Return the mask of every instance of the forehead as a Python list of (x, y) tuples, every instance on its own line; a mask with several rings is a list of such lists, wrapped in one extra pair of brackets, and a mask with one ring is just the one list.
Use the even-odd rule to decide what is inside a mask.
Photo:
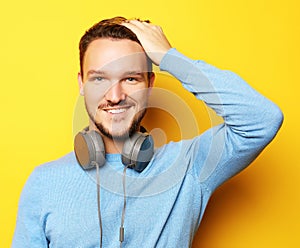
[(147, 71), (147, 60), (146, 55), (141, 45), (136, 42), (126, 39), (116, 39), (103, 38), (92, 41), (88, 47), (83, 61), (83, 69), (85, 76), (89, 70), (103, 70), (112, 72), (118, 72), (122, 71), (127, 70)]

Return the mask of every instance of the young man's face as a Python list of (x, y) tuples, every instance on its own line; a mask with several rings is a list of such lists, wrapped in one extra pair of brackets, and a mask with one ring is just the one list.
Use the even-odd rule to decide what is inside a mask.
[(108, 137), (122, 139), (127, 137), (137, 130), (140, 122), (144, 115), (146, 110), (149, 92), (153, 84), (154, 76), (149, 79), (148, 75), (147, 60), (146, 56), (141, 46), (136, 42), (126, 39), (118, 40), (114, 39), (102, 38), (94, 41), (89, 45), (84, 58), (83, 65), (83, 75), (79, 75), (79, 81), (81, 89), (81, 93), (84, 94), (86, 107), (88, 113), (91, 120), (101, 132), (103, 134)]

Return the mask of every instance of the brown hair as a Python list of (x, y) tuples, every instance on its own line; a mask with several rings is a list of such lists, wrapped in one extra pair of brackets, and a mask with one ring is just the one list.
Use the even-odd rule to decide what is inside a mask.
[[(137, 37), (131, 30), (120, 24), (128, 20), (121, 16), (103, 20), (97, 23), (87, 30), (80, 40), (79, 44), (80, 60), (80, 72), (83, 77), (83, 64), (84, 56), (89, 45), (93, 41), (100, 38), (126, 39), (134, 41), (141, 44)], [(152, 62), (147, 56), (148, 67), (148, 71), (149, 77), (152, 70)], [(148, 22), (150, 21), (145, 21)]]

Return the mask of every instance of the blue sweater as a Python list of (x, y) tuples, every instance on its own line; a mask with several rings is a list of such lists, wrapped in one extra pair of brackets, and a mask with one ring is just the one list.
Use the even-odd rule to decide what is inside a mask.
[[(159, 68), (170, 73), (182, 82), (183, 87), (194, 94), (198, 99), (203, 101), (224, 119), (224, 123), (214, 127), (193, 139), (170, 143), (156, 150), (153, 158), (145, 170), (141, 173), (128, 169), (126, 178), (127, 204), (124, 227), (125, 233), (124, 247), (169, 247), (191, 247), (193, 238), (198, 228), (209, 198), (217, 187), (249, 165), (275, 136), (283, 120), (282, 114), (278, 107), (254, 90), (235, 74), (229, 71), (220, 70), (202, 61), (194, 61), (187, 58), (173, 48), (164, 56)], [(94, 170), (84, 172), (77, 163), (73, 152), (60, 159), (37, 167), (30, 176), (23, 190), (20, 200), (16, 227), (12, 245), (13, 248), (40, 248), (45, 247), (62, 248), (90, 248), (99, 247), (100, 240), (97, 207), (96, 174)], [(103, 229), (103, 247), (119, 247), (119, 232), (123, 203), (122, 183), (123, 167), (120, 154), (106, 154), (106, 164), (100, 169), (101, 187), (101, 202)]]

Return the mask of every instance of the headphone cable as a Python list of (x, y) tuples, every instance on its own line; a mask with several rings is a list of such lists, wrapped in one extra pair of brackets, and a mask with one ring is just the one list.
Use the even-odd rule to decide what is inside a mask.
[[(122, 243), (124, 240), (124, 226), (126, 207), (126, 169), (132, 165), (130, 164), (126, 166), (125, 165), (123, 172), (123, 178), (122, 182), (123, 186), (123, 192), (124, 200), (122, 212), (121, 223), (119, 234), (120, 248), (122, 248)], [(102, 220), (101, 216), (100, 199), (100, 180), (99, 165), (100, 164), (96, 163), (96, 167), (97, 187), (97, 198), (98, 216), (100, 232), (100, 246), (98, 247), (102, 248), (102, 239), (103, 235)]]
[(98, 212), (98, 216), (100, 232), (100, 248), (102, 248), (102, 238), (103, 234), (102, 221), (101, 215), (100, 200), (100, 180), (99, 165), (100, 164), (96, 163), (96, 169), (97, 191), (97, 202)]
[(119, 234), (120, 248), (122, 248), (122, 243), (124, 240), (124, 222), (125, 218), (126, 204), (126, 172), (127, 168), (131, 166), (131, 164), (124, 166), (123, 175), (123, 181), (122, 179), (123, 187), (123, 192), (124, 200), (122, 212), (121, 224)]

